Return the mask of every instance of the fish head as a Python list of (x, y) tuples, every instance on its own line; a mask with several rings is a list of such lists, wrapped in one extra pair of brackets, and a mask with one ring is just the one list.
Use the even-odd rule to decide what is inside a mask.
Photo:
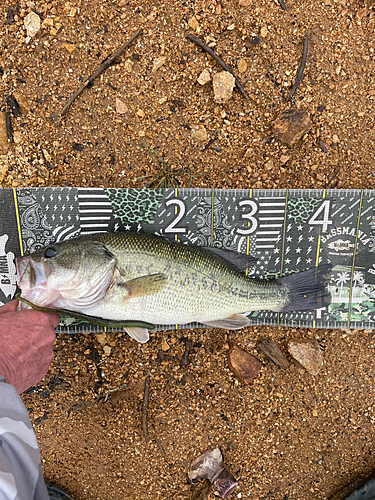
[(51, 244), (38, 252), (16, 259), (18, 286), (21, 290), (21, 297), (41, 307), (48, 307), (69, 308), (81, 302), (87, 306), (91, 306), (97, 301), (102, 299), (111, 283), (111, 278), (116, 265), (116, 259), (101, 242), (80, 239)]

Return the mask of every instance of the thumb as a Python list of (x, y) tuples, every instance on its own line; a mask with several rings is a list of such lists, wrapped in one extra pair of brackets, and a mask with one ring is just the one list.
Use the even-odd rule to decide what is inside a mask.
[(14, 300), (0, 307), (0, 314), (3, 313), (13, 312), (16, 311), (18, 304), (18, 300)]

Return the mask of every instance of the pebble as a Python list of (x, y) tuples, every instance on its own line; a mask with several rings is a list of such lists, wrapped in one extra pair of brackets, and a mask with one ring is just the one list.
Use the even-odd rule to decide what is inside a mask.
[(224, 103), (228, 101), (232, 97), (233, 91), (235, 84), (235, 79), (233, 75), (227, 71), (223, 71), (214, 75), (213, 78), (214, 100), (218, 103)]
[(208, 135), (206, 130), (204, 126), (202, 125), (193, 125), (191, 129), (191, 134), (192, 138), (201, 141), (205, 141), (208, 139)]
[(201, 32), (200, 31), (199, 24), (195, 16), (192, 16), (188, 21), (188, 23), (189, 27), (197, 33)]
[(35, 12), (31, 11), (25, 18), (24, 21), (24, 25), (26, 29), (27, 33), (27, 37), (31, 38), (35, 36), (40, 29), (41, 25), (41, 21), (40, 18)]
[(211, 81), (211, 76), (207, 68), (206, 70), (203, 70), (197, 79), (197, 82), (202, 86)]
[(244, 59), (240, 59), (238, 63), (238, 69), (239, 73), (245, 73), (247, 69), (247, 61)]
[(128, 111), (128, 107), (127, 106), (121, 99), (117, 98), (116, 99), (116, 113), (120, 114), (124, 114)]
[(136, 113), (140, 118), (144, 118), (145, 117), (145, 113), (142, 109), (138, 109)]
[(236, 346), (230, 348), (228, 355), (228, 364), (230, 369), (236, 377), (248, 385), (258, 373), (262, 367), (262, 363), (248, 352)]
[(9, 144), (7, 135), (6, 124), (5, 113), (1, 112), (0, 115), (0, 154), (6, 154), (9, 148)]
[(4, 161), (3, 158), (0, 158), (0, 183), (2, 182), (8, 172), (8, 165), (9, 163), (7, 158), (6, 156)]
[(339, 138), (335, 133), (332, 138), (332, 142), (335, 144), (338, 144), (339, 142)]
[(101, 333), (96, 336), (96, 337), (99, 343), (103, 345), (106, 343), (106, 333)]
[(161, 347), (164, 352), (169, 350), (170, 348), (170, 346), (166, 340), (163, 340), (161, 346)]
[(108, 356), (111, 354), (111, 347), (107, 345), (106, 344), (103, 348), (104, 353), (107, 357)]
[(128, 59), (127, 59), (124, 64), (124, 69), (129, 73), (131, 73), (133, 70), (133, 64), (132, 60)]
[(323, 354), (317, 342), (316, 341), (297, 340), (293, 341), (290, 341), (288, 345), (288, 350), (291, 355), (312, 375), (317, 375), (323, 366), (324, 359)]
[(76, 49), (75, 45), (74, 45), (70, 43), (65, 42), (63, 43), (62, 43), (61, 47), (67, 50), (68, 50), (69, 53), (71, 53)]
[(164, 56), (162, 57), (156, 58), (154, 61), (152, 70), (153, 74), (155, 72), (162, 67), (165, 63), (167, 58)]
[(280, 158), (280, 164), (283, 165), (287, 163), (289, 161), (290, 157), (289, 155), (282, 155)]
[(252, 0), (239, 0), (239, 6), (243, 7), (247, 7), (251, 5)]
[(266, 27), (262, 27), (260, 31), (260, 35), (263, 39), (267, 37), (268, 35), (268, 31)]
[(289, 363), (284, 356), (281, 351), (275, 343), (271, 340), (263, 337), (257, 345), (257, 348), (269, 359), (276, 365), (285, 369), (289, 367)]
[(41, 27), (44, 28), (52, 28), (54, 24), (54, 20), (51, 18), (45, 18), (41, 24)]
[(13, 91), (13, 96), (17, 102), (19, 107), (22, 114), (26, 114), (30, 109), (30, 105), (26, 98), (19, 92), (15, 91), (14, 93)]
[(297, 110), (292, 108), (283, 112), (274, 122), (274, 128), (273, 130), (276, 137), (282, 142), (290, 146), (291, 146), (298, 142), (311, 128), (313, 124), (308, 113), (304, 110)]

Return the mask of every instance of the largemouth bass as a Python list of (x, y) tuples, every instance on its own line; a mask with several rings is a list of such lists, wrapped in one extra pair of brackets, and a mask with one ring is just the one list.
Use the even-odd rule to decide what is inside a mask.
[[(288, 311), (309, 310), (324, 307), (331, 302), (327, 287), (331, 265), (327, 264), (275, 280), (258, 280), (247, 277), (244, 271), (249, 257), (224, 250), (193, 246), (172, 242), (160, 237), (128, 232), (119, 232), (90, 235), (50, 245), (39, 252), (17, 259), (18, 286), (21, 290), (21, 297), (39, 307), (69, 310), (105, 319), (164, 325), (198, 323), (213, 327), (236, 329), (249, 325), (249, 319), (243, 314), (257, 310)], [(130, 336), (141, 342), (146, 342), (149, 338), (148, 328), (134, 326), (124, 328)]]

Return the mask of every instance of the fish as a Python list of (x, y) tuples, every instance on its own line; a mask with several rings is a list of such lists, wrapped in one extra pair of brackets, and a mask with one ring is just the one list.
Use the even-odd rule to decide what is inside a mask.
[(16, 259), (16, 264), (20, 299), (28, 302), (21, 306), (69, 311), (106, 320), (123, 322), (125, 331), (138, 342), (146, 343), (149, 339), (149, 331), (153, 325), (168, 325), (198, 323), (204, 326), (228, 329), (239, 329), (250, 324), (247, 314), (253, 311), (266, 310), (281, 312), (315, 310), (326, 306), (332, 301), (327, 287), (330, 278), (331, 264), (323, 264), (313, 268), (276, 279), (262, 280), (247, 275), (246, 271), (257, 259), (239, 253), (217, 248), (197, 246), (171, 241), (161, 236), (149, 235), (127, 231), (110, 233), (99, 233), (81, 236), (66, 241), (50, 244), (39, 251)]

